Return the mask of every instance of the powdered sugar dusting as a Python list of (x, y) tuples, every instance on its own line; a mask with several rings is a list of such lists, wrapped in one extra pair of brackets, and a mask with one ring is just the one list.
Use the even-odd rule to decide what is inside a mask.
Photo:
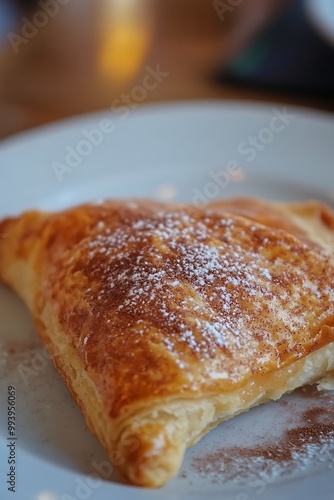
[[(210, 359), (212, 377), (226, 378), (227, 372), (231, 380), (237, 380), (251, 369), (249, 359), (256, 357), (260, 365), (273, 361), (278, 367), (284, 360), (284, 356), (292, 347), (296, 356), (302, 356), (310, 322), (318, 324), (334, 311), (331, 287), (324, 287), (321, 269), (318, 261), (316, 270), (308, 256), (308, 249), (283, 233), (272, 243), (266, 229), (262, 226), (239, 217), (224, 216), (209, 210), (199, 215), (195, 210), (157, 210), (138, 217), (138, 209), (129, 210), (114, 225), (107, 220), (99, 221), (92, 235), (80, 244), (79, 249), (87, 260), (85, 271), (90, 281), (86, 291), (86, 299), (93, 304), (97, 315), (101, 314), (96, 305), (97, 300), (101, 305), (101, 311), (111, 311), (105, 318), (105, 325), (111, 332), (114, 325), (122, 321), (129, 337), (137, 344), (142, 336), (149, 337), (154, 344), (161, 343), (180, 368), (185, 368), (193, 355), (204, 361)], [(282, 258), (281, 247), (289, 254), (289, 260)], [(321, 256), (323, 268), (328, 268), (328, 260)], [(319, 303), (325, 306), (326, 313), (320, 312)]]

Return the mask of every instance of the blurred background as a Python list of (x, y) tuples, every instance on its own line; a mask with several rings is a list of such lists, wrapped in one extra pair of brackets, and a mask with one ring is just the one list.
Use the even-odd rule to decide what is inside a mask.
[(0, 139), (32, 127), (80, 113), (125, 105), (135, 107), (142, 104), (189, 99), (229, 99), (286, 102), (330, 111), (334, 111), (334, 0), (0, 0)]

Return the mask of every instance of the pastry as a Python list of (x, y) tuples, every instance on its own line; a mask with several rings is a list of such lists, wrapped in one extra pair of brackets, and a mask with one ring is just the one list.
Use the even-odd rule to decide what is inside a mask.
[(111, 462), (126, 480), (136, 485), (160, 487), (178, 473), (186, 449), (219, 423), (266, 401), (278, 399), (285, 393), (305, 384), (316, 383), (326, 388), (334, 387), (334, 214), (330, 208), (318, 202), (294, 204), (275, 204), (258, 200), (238, 199), (214, 202), (200, 208), (189, 205), (172, 205), (150, 201), (106, 201), (84, 205), (58, 213), (28, 212), (17, 218), (7, 219), (0, 223), (0, 279), (18, 293), (30, 308), (40, 337), (47, 347), (57, 368), (85, 417), (88, 425), (106, 449)]

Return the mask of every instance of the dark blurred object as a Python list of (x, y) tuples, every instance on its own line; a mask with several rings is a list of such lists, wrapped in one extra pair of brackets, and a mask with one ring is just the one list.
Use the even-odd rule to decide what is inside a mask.
[(4, 39), (12, 27), (16, 20), (17, 14), (17, 10), (13, 4), (11, 0), (0, 0), (0, 40)]
[(284, 92), (307, 96), (334, 99), (334, 49), (315, 30), (311, 24), (306, 12), (304, 0), (294, 0), (290, 6), (286, 8), (282, 15), (277, 19), (253, 42), (243, 50), (219, 72), (218, 78), (221, 82), (247, 86), (263, 90)]
[(38, 5), (39, 0), (16, 0), (16, 3), (24, 10), (31, 10), (32, 8), (36, 8)]

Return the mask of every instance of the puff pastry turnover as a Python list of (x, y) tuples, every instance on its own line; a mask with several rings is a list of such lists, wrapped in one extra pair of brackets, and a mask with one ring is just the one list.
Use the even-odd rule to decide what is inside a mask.
[(112, 463), (127, 480), (137, 485), (154, 487), (163, 485), (178, 472), (185, 450), (220, 422), (304, 384), (317, 383), (328, 389), (333, 387), (334, 353), (334, 215), (330, 208), (317, 202), (297, 204), (273, 204), (256, 200), (240, 199), (215, 202), (199, 208), (188, 205), (171, 205), (148, 201), (109, 201), (81, 206), (55, 214), (32, 211), (1, 223), (0, 278), (20, 295), (31, 310), (39, 335), (48, 348), (55, 365), (82, 411), (90, 428), (105, 447)]

